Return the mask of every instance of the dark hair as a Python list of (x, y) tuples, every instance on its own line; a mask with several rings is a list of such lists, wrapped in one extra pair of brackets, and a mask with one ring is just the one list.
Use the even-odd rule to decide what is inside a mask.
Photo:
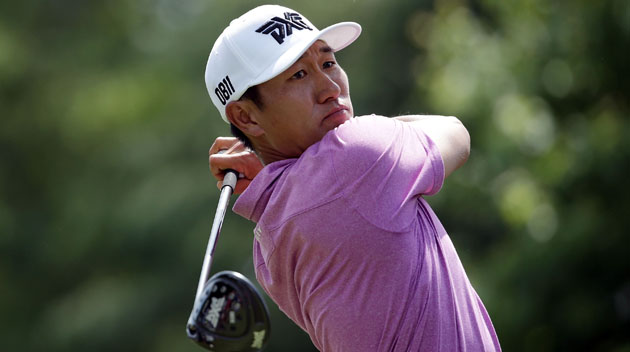
[(243, 94), (240, 99), (246, 98), (247, 99), (251, 100), (259, 109), (263, 109), (263, 104), (261, 96), (257, 85), (255, 86), (249, 87)]
[[(259, 109), (263, 109), (263, 103), (260, 95), (257, 86), (252, 86), (246, 90), (239, 100), (247, 99), (252, 101)], [(232, 133), (234, 137), (238, 138), (245, 146), (253, 150), (254, 150), (251, 142), (247, 136), (236, 126), (234, 124), (230, 123), (231, 134)]]

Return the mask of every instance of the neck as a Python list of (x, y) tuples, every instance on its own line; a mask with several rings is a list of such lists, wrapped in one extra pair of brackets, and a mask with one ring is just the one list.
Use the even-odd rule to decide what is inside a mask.
[(257, 156), (261, 161), (263, 165), (267, 165), (273, 162), (287, 159), (292, 158), (288, 156), (284, 155), (270, 145), (264, 141), (254, 139), (250, 139), (255, 152)]

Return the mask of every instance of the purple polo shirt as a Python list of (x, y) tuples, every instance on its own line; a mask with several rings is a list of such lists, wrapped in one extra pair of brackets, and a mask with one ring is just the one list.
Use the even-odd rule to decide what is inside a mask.
[(487, 312), (468, 279), (451, 241), (437, 217), (422, 196), (437, 193), (443, 184), (444, 168), (437, 146), (420, 130), (397, 120), (372, 115), (354, 118), (326, 134), (322, 140), (308, 148), (300, 157), (271, 163), (260, 172), (234, 205), (235, 212), (255, 222), (254, 261), (257, 279), (265, 291), (291, 319), (309, 334), (315, 346), (322, 351), (500, 351), (499, 343)]

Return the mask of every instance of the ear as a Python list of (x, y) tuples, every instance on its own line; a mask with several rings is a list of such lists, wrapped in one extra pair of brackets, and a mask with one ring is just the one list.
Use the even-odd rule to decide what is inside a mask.
[(250, 136), (258, 137), (264, 134), (264, 130), (261, 128), (256, 119), (258, 110), (252, 102), (248, 100), (231, 101), (226, 107), (226, 116), (228, 120), (247, 135)]

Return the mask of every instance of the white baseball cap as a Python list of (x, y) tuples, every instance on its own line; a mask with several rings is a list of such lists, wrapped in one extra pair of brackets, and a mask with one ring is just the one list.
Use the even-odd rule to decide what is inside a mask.
[(219, 111), (224, 121), (229, 122), (226, 116), (226, 107), (228, 103), (239, 99), (248, 88), (267, 81), (281, 73), (298, 60), (305, 51), (317, 40), (323, 40), (334, 51), (341, 50), (353, 42), (361, 32), (361, 26), (353, 22), (341, 22), (328, 27), (320, 31), (302, 15), (291, 9), (276, 5), (262, 5), (251, 10), (231, 22), (217, 39), (210, 53), (205, 72), (205, 82), (212, 101)]

